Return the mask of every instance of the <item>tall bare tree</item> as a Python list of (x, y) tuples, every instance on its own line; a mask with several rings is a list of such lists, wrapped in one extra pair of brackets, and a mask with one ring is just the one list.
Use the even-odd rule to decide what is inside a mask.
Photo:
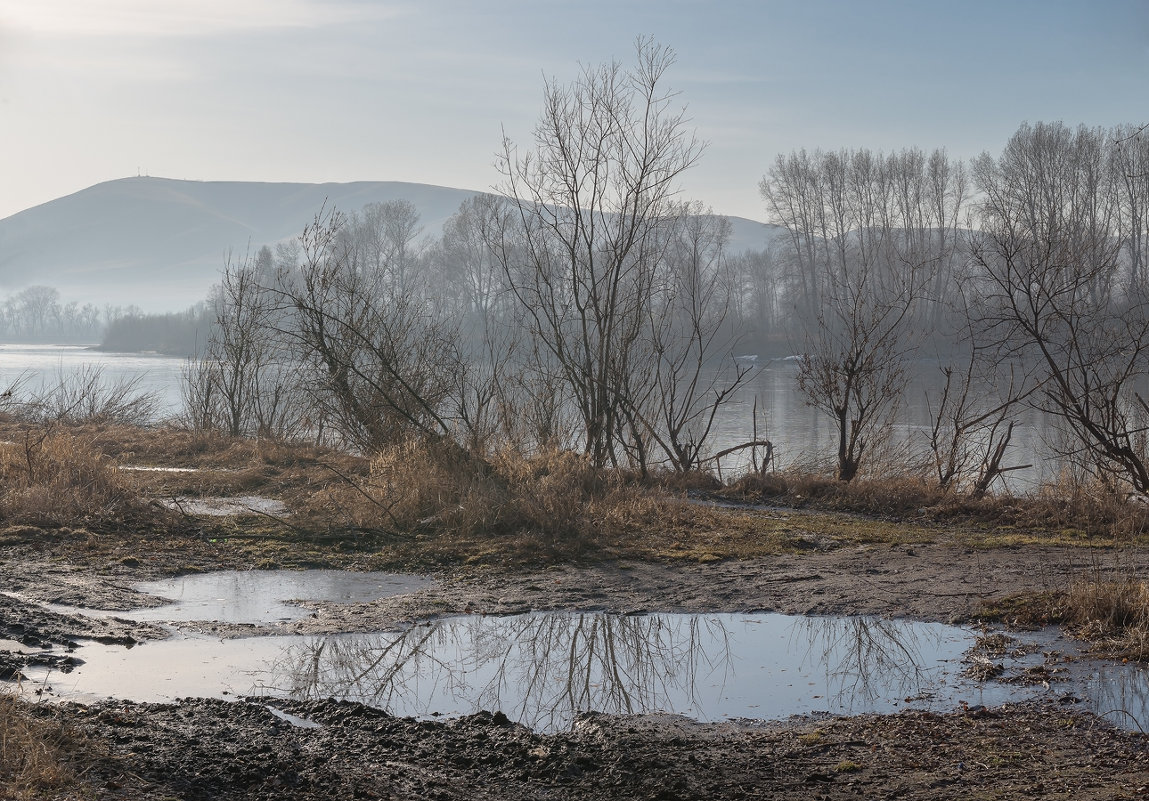
[(478, 194), (463, 202), (444, 225), (441, 237), (431, 250), (430, 263), (440, 281), (440, 300), (450, 305), (453, 313), (486, 319), (497, 313), (506, 314), (512, 298), (505, 284), (505, 274), (499, 259), (499, 244), (508, 239), (507, 228), (516, 222), (512, 211), (504, 199), (494, 195)]
[(635, 372), (644, 366), (642, 339), (657, 266), (667, 245), (666, 225), (677, 212), (675, 201), (680, 176), (698, 160), (704, 148), (691, 129), (674, 92), (663, 89), (663, 78), (675, 59), (674, 52), (648, 39), (637, 42), (635, 64), (626, 70), (617, 62), (586, 68), (570, 86), (547, 80), (542, 114), (535, 128), (533, 148), (522, 153), (508, 137), (498, 160), (504, 179), (501, 189), (518, 214), (517, 239), (501, 249), (507, 281), (526, 313), (532, 330), (570, 389), (582, 421), (585, 451), (595, 465), (619, 464), (627, 445), (641, 446), (640, 433), (627, 425), (624, 409), (635, 406)]
[(255, 255), (237, 259), (229, 258), (219, 284), (214, 287), (208, 301), (212, 323), (203, 352), (193, 357), (184, 373), (184, 396), (190, 421), (196, 428), (224, 431), (232, 436), (249, 435), (280, 438), (298, 435), (307, 416), (306, 403), (298, 385), (297, 374), (282, 335), (283, 315), (270, 288), (275, 275), (274, 260), (271, 249), (265, 246)]
[(1128, 290), (1132, 295), (1142, 290), (1146, 280), (1146, 263), (1149, 258), (1149, 134), (1145, 126), (1122, 125), (1112, 131), (1113, 142), (1110, 169), (1115, 181), (1120, 205), (1120, 213), (1118, 217), (1119, 235), (1126, 252), (1126, 270)]

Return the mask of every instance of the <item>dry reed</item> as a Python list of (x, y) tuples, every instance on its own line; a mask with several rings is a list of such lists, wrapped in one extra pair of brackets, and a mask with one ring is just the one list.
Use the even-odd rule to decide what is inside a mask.
[(0, 799), (20, 800), (56, 797), (59, 792), (76, 786), (82, 773), (78, 766), (81, 761), (94, 755), (95, 748), (92, 742), (56, 714), (34, 714), (31, 706), (15, 697), (11, 692), (0, 692)]
[(139, 512), (143, 508), (136, 489), (125, 475), (87, 439), (62, 431), (49, 431), (40, 436), (29, 435), (23, 442), (0, 445), (0, 515), (9, 522), (39, 525), (68, 525), (95, 519), (108, 520)]
[(1095, 577), (1075, 582), (1065, 596), (1065, 621), (1078, 628), (1080, 635), (1096, 642), (1095, 650), (1115, 657), (1137, 660), (1149, 660), (1149, 584), (1139, 578), (1129, 576), (1109, 578)]

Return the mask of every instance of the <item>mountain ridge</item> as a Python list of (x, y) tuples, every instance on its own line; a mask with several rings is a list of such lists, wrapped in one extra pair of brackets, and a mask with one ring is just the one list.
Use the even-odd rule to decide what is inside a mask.
[[(149, 311), (176, 311), (204, 298), (231, 254), (239, 254), (298, 236), (324, 205), (350, 213), (370, 203), (407, 199), (419, 210), (424, 236), (436, 236), (461, 203), (481, 191), (397, 181), (309, 182), (202, 181), (138, 176), (105, 181), (0, 219), (0, 293), (11, 293), (34, 283), (57, 287), (65, 298), (100, 305), (138, 305)], [(768, 245), (772, 225), (732, 216), (731, 251), (760, 249)]]

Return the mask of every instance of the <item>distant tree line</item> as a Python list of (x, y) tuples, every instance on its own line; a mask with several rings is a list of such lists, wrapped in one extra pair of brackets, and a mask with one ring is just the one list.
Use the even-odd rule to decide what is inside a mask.
[(93, 344), (99, 341), (107, 320), (121, 312), (118, 308), (107, 308), (102, 310), (91, 304), (81, 304), (75, 301), (62, 303), (59, 291), (52, 287), (36, 285), (26, 288), (6, 298), (0, 305), (0, 339), (6, 342), (72, 344)]
[(207, 304), (201, 302), (183, 312), (155, 314), (145, 313), (137, 307), (105, 305), (102, 309), (91, 303), (82, 304), (77, 301), (62, 302), (59, 291), (53, 287), (34, 285), (13, 294), (0, 303), (0, 341), (11, 343), (38, 343), (98, 345), (100, 350), (126, 352), (152, 352), (181, 356), (191, 356), (202, 350), (207, 340), (213, 319)]
[(173, 356), (193, 356), (201, 353), (206, 344), (213, 322), (212, 313), (207, 303), (200, 303), (182, 312), (156, 313), (144, 313), (135, 308), (115, 315), (106, 325), (99, 349), (111, 352), (151, 352)]

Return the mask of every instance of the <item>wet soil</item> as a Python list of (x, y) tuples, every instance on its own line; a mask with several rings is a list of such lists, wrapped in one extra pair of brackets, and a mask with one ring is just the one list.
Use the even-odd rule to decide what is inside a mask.
[[(272, 713), (265, 700), (233, 703), (201, 699), (158, 705), (109, 702), (90, 706), (34, 704), (32, 713), (61, 720), (91, 737), (82, 780), (85, 798), (356, 798), (651, 799), (1040, 798), (1111, 799), (1146, 797), (1149, 792), (1149, 738), (1118, 730), (1077, 710), (1074, 698), (1063, 703), (968, 709), (944, 715), (921, 713), (756, 723), (699, 724), (675, 718), (584, 716), (571, 732), (543, 736), (489, 713), (446, 722), (399, 719), (361, 706), (334, 701), (274, 702), (281, 710), (320, 725), (301, 728)], [(1082, 572), (1149, 568), (1149, 551), (1039, 546), (981, 550), (938, 543), (907, 546), (871, 545), (714, 563), (640, 561), (533, 568), (473, 567), (439, 571), (431, 588), (367, 604), (312, 604), (311, 616), (263, 631), (289, 633), (380, 630), (411, 620), (463, 613), (511, 613), (548, 609), (642, 612), (770, 611), (819, 614), (872, 614), (951, 622), (976, 620), (988, 606), (1017, 593), (1060, 589)], [(117, 610), (156, 605), (158, 600), (137, 594), (131, 585), (185, 570), (189, 557), (178, 549), (158, 547), (145, 555), (87, 560), (75, 549), (15, 544), (0, 553), (0, 596), (0, 638), (54, 644), (60, 657), (81, 637), (125, 642), (163, 636), (160, 628), (116, 618), (95, 618), (45, 610), (38, 602)], [(202, 569), (245, 566), (200, 553), (195, 562)], [(202, 625), (220, 635), (252, 635), (252, 626)], [(18, 671), (25, 656), (4, 650), (0, 670)]]
[(94, 761), (86, 778), (92, 793), (99, 798), (262, 799), (665, 799), (859, 799), (1050, 798), (1112, 801), (1145, 797), (1149, 780), (1149, 754), (1144, 737), (1118, 732), (1093, 718), (1055, 707), (1021, 706), (965, 710), (945, 715), (922, 712), (763, 724), (751, 723), (699, 724), (679, 719), (582, 716), (568, 734), (540, 735), (489, 712), (445, 722), (402, 720), (360, 705), (332, 702), (279, 703), (283, 710), (319, 725), (305, 728), (287, 722), (259, 703), (191, 700), (171, 705), (108, 703), (93, 707), (38, 708), (38, 714), (68, 715), (72, 725), (105, 745), (104, 756)]
[[(313, 614), (290, 623), (261, 627), (244, 624), (186, 624), (181, 627), (226, 636), (280, 633), (304, 634), (386, 630), (400, 623), (463, 613), (511, 614), (540, 610), (608, 611), (622, 614), (648, 612), (776, 612), (788, 614), (843, 615), (863, 614), (952, 623), (976, 621), (998, 602), (1021, 593), (1063, 590), (1074, 577), (1118, 571), (1140, 573), (1149, 571), (1149, 550), (1044, 546), (980, 549), (943, 544), (887, 545), (881, 544), (713, 563), (634, 561), (511, 569), (487, 566), (437, 571), (433, 586), (416, 592), (359, 604), (306, 602)], [(147, 560), (82, 565), (49, 556), (25, 553), (0, 562), (0, 588), (17, 594), (24, 603), (8, 597), (0, 608), (0, 621), (14, 619), (42, 630), (45, 639), (118, 636), (146, 639), (164, 635), (152, 625), (46, 613), (32, 601), (112, 611), (155, 606), (163, 601), (134, 591), (133, 584), (181, 573), (187, 556), (172, 553)], [(222, 560), (200, 569), (224, 569), (244, 566)]]

